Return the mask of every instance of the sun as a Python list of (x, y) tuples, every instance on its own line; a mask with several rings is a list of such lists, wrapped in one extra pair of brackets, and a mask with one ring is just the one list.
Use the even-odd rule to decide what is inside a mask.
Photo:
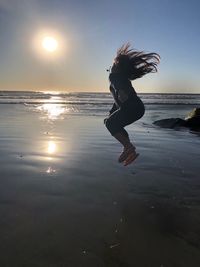
[(45, 36), (42, 40), (42, 45), (43, 49), (47, 50), (46, 51), (51, 53), (56, 51), (58, 48), (58, 41), (53, 37), (49, 36)]
[(64, 34), (60, 32), (55, 29), (43, 28), (43, 29), (36, 30), (38, 31), (33, 35), (31, 42), (31, 46), (35, 54), (39, 59), (43, 60), (47, 60), (47, 62), (57, 60), (64, 58), (66, 51), (67, 53), (66, 46), (66, 39)]

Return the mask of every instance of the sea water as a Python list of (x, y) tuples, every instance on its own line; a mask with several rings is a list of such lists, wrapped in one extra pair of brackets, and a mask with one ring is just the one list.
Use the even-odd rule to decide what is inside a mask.
[[(39, 110), (58, 109), (62, 110), (62, 113), (84, 115), (106, 115), (111, 107), (113, 103), (112, 96), (108, 93), (82, 92), (71, 93), (59, 92), (47, 92), (25, 91), (0, 91), (0, 104), (19, 104), (24, 105), (31, 109)], [(168, 110), (169, 115), (178, 116), (184, 116), (185, 113), (195, 107), (200, 106), (200, 94), (167, 94), (147, 93), (145, 94), (138, 94), (144, 103), (147, 110), (155, 111), (160, 109), (161, 106), (163, 110)]]

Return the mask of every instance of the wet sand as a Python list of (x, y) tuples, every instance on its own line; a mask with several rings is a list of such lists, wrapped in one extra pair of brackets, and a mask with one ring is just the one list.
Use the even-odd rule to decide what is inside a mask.
[(2, 105), (0, 109), (0, 119), (1, 123), (0, 134), (0, 179), (1, 183), (0, 192), (0, 266), (7, 267), (15, 266), (26, 267), (95, 267), (136, 267), (200, 267), (200, 208), (199, 149), (200, 141), (199, 136), (186, 131), (176, 131), (158, 128), (152, 125), (149, 117), (138, 122), (128, 128), (130, 135), (135, 141), (140, 156), (133, 165), (126, 167), (116, 162), (122, 147), (109, 135), (103, 125), (103, 116), (81, 116), (65, 115), (52, 120), (21, 105)]

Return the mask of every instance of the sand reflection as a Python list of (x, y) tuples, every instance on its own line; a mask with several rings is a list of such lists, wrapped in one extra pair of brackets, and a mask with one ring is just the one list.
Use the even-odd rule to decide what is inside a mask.
[[(56, 142), (52, 140), (48, 141), (46, 148), (46, 154), (49, 155), (45, 158), (49, 161), (52, 161), (54, 159), (55, 161), (56, 153), (57, 151), (58, 153), (58, 148)], [(51, 166), (50, 166), (46, 169), (46, 173), (48, 174), (52, 174), (51, 175), (56, 173), (56, 170)], [(50, 163), (53, 164), (53, 163), (54, 162)]]
[(58, 148), (57, 143), (53, 140), (48, 140), (50, 141), (46, 141), (45, 144), (44, 148), (45, 156), (46, 160), (51, 161), (54, 159), (55, 160), (57, 158), (56, 155), (57, 157), (56, 153), (58, 153)]
[(53, 141), (49, 141), (48, 144), (47, 153), (50, 154), (54, 154), (56, 151), (56, 143)]
[(56, 170), (51, 167), (48, 167), (46, 171), (47, 174), (52, 174), (56, 173)]

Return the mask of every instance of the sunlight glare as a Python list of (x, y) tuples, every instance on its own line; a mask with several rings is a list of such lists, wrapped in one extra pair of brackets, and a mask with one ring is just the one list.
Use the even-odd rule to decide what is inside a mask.
[(47, 110), (48, 116), (51, 119), (55, 119), (59, 117), (59, 116), (65, 112), (65, 108), (55, 104), (44, 104), (43, 108), (46, 112)]
[(55, 142), (51, 141), (49, 141), (48, 144), (48, 150), (47, 150), (49, 154), (51, 154), (55, 153), (56, 149), (56, 145)]
[(43, 38), (42, 42), (42, 46), (45, 50), (49, 52), (53, 52), (57, 50), (58, 48), (58, 42), (55, 38), (48, 36), (47, 36)]
[(49, 29), (45, 28), (47, 29), (42, 29), (35, 34), (32, 39), (32, 45), (31, 45), (37, 56), (42, 59), (51, 60), (55, 60), (56, 58), (60, 58), (60, 59), (64, 57), (66, 49), (66, 41), (64, 37), (64, 34), (59, 33), (57, 30)]
[(61, 117), (61, 115), (67, 113), (69, 111), (69, 107), (68, 109), (67, 107), (60, 104), (52, 103), (53, 104), (46, 103), (48, 104), (43, 104), (43, 105), (38, 107), (37, 109), (44, 112), (50, 120), (63, 119), (63, 117)]

